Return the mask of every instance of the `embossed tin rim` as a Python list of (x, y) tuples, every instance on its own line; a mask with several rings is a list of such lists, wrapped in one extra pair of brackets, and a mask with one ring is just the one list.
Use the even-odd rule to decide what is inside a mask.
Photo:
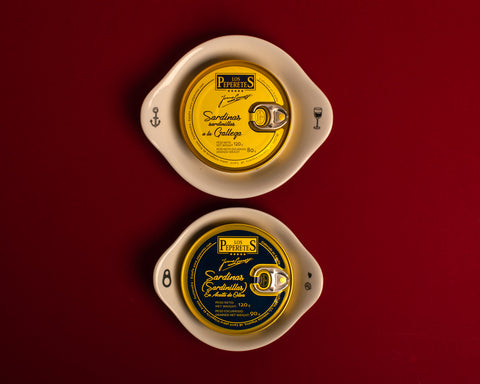
[[(290, 131), (291, 121), (291, 104), (286, 90), (277, 78), (268, 70), (261, 66), (246, 60), (223, 60), (209, 66), (196, 75), (184, 91), (180, 105), (179, 115), (179, 119), (181, 131), (184, 140), (190, 149), (198, 159), (211, 167), (221, 171), (230, 172), (244, 172), (252, 170), (262, 166), (269, 162), (278, 152), (283, 146)], [(185, 113), (187, 100), (192, 91), (200, 80), (207, 75), (216, 70), (225, 67), (234, 65), (247, 67), (259, 72), (270, 80), (275, 86), (285, 101), (282, 107), (289, 113), (289, 119), (285, 127), (285, 131), (277, 145), (270, 152), (268, 156), (252, 165), (244, 167), (228, 167), (220, 165), (208, 159), (196, 149), (188, 135), (185, 120)]]
[[(275, 238), (268, 233), (257, 227), (249, 224), (239, 223), (231, 223), (218, 226), (209, 230), (197, 239), (188, 251), (183, 263), (180, 274), (182, 295), (186, 304), (190, 311), (202, 324), (215, 331), (226, 334), (233, 335), (250, 334), (265, 329), (276, 321), (283, 313), (290, 299), (293, 285), (293, 273), (290, 261), (284, 249)], [(216, 234), (230, 230), (245, 230), (250, 231), (265, 238), (273, 245), (285, 264), (285, 270), (289, 276), (290, 280), (285, 297), (276, 310), (268, 319), (254, 327), (242, 330), (233, 330), (227, 329), (213, 323), (209, 319), (202, 315), (193, 302), (188, 291), (188, 275), (190, 264), (196, 252), (204, 242)]]

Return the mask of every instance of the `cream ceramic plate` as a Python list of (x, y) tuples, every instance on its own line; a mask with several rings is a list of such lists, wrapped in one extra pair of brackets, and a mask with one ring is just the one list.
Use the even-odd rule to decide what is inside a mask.
[[(196, 47), (181, 58), (146, 98), (141, 108), (141, 121), (144, 132), (149, 139), (181, 176), (192, 185), (203, 191), (216, 196), (230, 198), (247, 198), (271, 191), (284, 183), (293, 176), (324, 141), (331, 131), (333, 116), (331, 105), (325, 95), (308, 77), (298, 64), (285, 52), (269, 42), (253, 37), (233, 35), (221, 37), (210, 40)], [(288, 96), (291, 106), (290, 130), (282, 146), (271, 159), (259, 167), (244, 172), (229, 172), (217, 169), (201, 161), (190, 149), (181, 133), (179, 113), (182, 97), (188, 85), (199, 72), (214, 63), (225, 60), (241, 60), (251, 62), (268, 70), (283, 86)]]
[[(261, 211), (245, 208), (229, 208), (212, 212), (198, 219), (190, 225), (161, 257), (155, 266), (153, 279), (155, 290), (164, 303), (170, 308), (184, 326), (196, 337), (202, 341), (214, 347), (225, 350), (238, 351), (250, 350), (264, 346), (276, 340), (289, 330), (294, 324), (317, 300), (321, 293), (323, 285), (323, 277), (321, 269), (316, 261), (295, 236), (289, 228), (277, 219)], [(208, 230), (227, 223), (241, 223), (257, 227), (268, 233), (280, 243), (288, 257), (291, 264), (292, 282), (290, 298), (283, 312), (273, 324), (254, 333), (233, 335), (218, 332), (208, 327), (197, 319), (189, 309), (182, 295), (181, 271), (184, 260), (193, 243)]]

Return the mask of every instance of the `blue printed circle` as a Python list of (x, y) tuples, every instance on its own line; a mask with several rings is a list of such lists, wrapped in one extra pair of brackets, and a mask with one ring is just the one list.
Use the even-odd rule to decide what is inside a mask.
[(258, 228), (244, 224), (227, 224), (209, 231), (204, 235), (193, 245), (188, 254), (182, 269), (182, 290), (188, 307), (200, 321), (209, 327), (221, 332), (230, 333), (241, 333), (252, 332), (269, 325), (282, 313), (288, 301), (290, 294), (290, 285), (280, 293), (268, 294), (262, 294), (253, 288), (254, 279), (252, 271), (259, 266), (274, 266), (281, 269), (291, 276), (291, 268), (284, 250), (273, 237)]

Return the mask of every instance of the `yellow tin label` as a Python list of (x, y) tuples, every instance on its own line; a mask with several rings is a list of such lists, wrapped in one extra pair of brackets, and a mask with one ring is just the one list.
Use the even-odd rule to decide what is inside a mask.
[(282, 314), (290, 298), (292, 279), (291, 267), (287, 255), (279, 243), (265, 231), (251, 225), (235, 223), (222, 225), (207, 232), (198, 239), (190, 249), (182, 267), (181, 278), (182, 293), (188, 307), (198, 320), (211, 329), (228, 334), (241, 334), (254, 332), (270, 325)]
[(252, 63), (239, 60), (222, 61), (209, 67), (195, 77), (184, 94), (180, 110), (180, 123), (183, 136), (189, 147), (199, 159), (213, 167), (226, 171), (245, 171), (262, 165), (277, 153), (286, 139), (290, 125), (290, 105), (286, 92), (276, 78), (263, 68)]

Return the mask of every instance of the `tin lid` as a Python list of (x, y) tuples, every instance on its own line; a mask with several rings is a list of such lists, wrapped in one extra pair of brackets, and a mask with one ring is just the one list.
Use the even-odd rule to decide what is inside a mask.
[(290, 104), (285, 90), (279, 81), (267, 70), (255, 64), (240, 60), (229, 60), (219, 62), (208, 67), (198, 74), (188, 86), (183, 96), (180, 109), (180, 124), (183, 136), (189, 147), (200, 160), (217, 169), (230, 172), (251, 170), (269, 161), (283, 145), (289, 131), (291, 116)]
[(264, 231), (251, 225), (235, 223), (223, 225), (210, 230), (199, 238), (189, 250), (182, 267), (181, 278), (181, 286), (184, 299), (189, 309), (198, 320), (211, 329), (225, 334), (240, 334), (251, 333), (265, 328), (273, 323), (283, 312), (290, 298), (292, 282), (292, 273), (289, 259), (281, 246), (274, 238)]

